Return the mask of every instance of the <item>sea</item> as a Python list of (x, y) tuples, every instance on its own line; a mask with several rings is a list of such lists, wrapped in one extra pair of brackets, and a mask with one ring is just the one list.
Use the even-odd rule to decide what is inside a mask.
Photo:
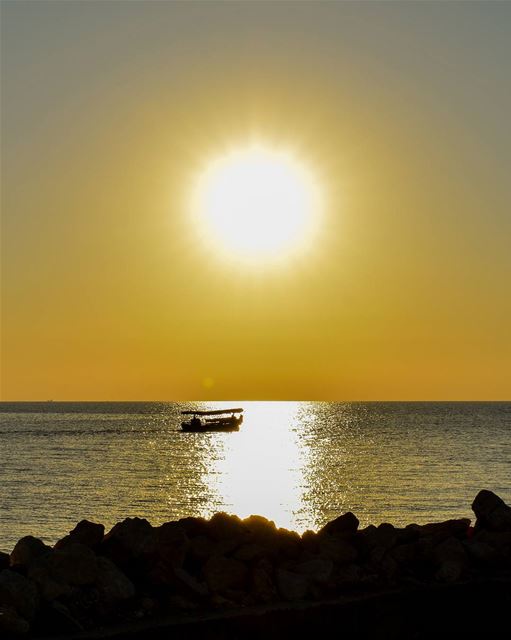
[[(81, 518), (103, 523), (107, 529), (127, 517), (147, 518), (154, 525), (188, 516), (204, 516), (223, 511), (244, 517), (257, 513), (275, 521), (276, 525), (298, 531), (315, 530), (344, 512), (351, 511), (360, 519), (360, 526), (389, 522), (397, 526), (465, 517), (474, 519), (470, 506), (479, 489), (491, 489), (511, 505), (511, 403), (419, 402), (236, 402), (80, 402), (0, 403), (0, 550), (9, 552), (20, 537), (31, 534), (51, 545), (69, 532)], [(243, 406), (245, 419), (238, 433), (188, 433), (180, 431), (181, 410), (225, 408)]]

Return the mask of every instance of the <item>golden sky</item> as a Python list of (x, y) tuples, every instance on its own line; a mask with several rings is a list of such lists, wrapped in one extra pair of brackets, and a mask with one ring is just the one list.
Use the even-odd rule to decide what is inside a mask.
[[(505, 399), (511, 398), (511, 196), (510, 192), (511, 110), (509, 3), (401, 3), (43, 2), (2, 2), (2, 319), (1, 394), (2, 400), (330, 399), (334, 400)], [(281, 264), (237, 265), (203, 243), (188, 209), (194, 182), (205, 162), (255, 137), (289, 150), (314, 173), (324, 196), (324, 214), (314, 242)]]

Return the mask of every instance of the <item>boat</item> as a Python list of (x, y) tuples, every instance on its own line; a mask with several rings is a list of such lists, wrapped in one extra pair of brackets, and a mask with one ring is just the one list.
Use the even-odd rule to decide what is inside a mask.
[(232, 408), (229, 409), (205, 411), (197, 410), (192, 410), (182, 411), (181, 414), (192, 416), (190, 420), (181, 423), (182, 431), (191, 432), (231, 431), (238, 431), (243, 421), (242, 408)]

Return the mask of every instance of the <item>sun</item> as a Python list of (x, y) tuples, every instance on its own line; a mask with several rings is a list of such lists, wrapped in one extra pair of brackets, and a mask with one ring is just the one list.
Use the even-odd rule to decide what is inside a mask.
[(194, 195), (194, 215), (197, 228), (206, 242), (224, 255), (246, 263), (258, 264), (281, 259), (303, 249), (309, 244), (317, 229), (320, 210), (320, 196), (317, 182), (311, 172), (289, 152), (258, 143), (233, 150), (207, 163), (197, 179)]

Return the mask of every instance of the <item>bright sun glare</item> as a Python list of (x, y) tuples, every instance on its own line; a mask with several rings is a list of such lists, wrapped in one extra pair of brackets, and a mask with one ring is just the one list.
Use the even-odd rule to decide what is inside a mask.
[(286, 256), (302, 248), (310, 241), (318, 222), (319, 210), (319, 194), (317, 184), (310, 172), (289, 153), (258, 144), (253, 144), (243, 148), (234, 150), (210, 162), (199, 177), (195, 194), (194, 208), (200, 232), (210, 244), (238, 260), (255, 263), (261, 263)]

